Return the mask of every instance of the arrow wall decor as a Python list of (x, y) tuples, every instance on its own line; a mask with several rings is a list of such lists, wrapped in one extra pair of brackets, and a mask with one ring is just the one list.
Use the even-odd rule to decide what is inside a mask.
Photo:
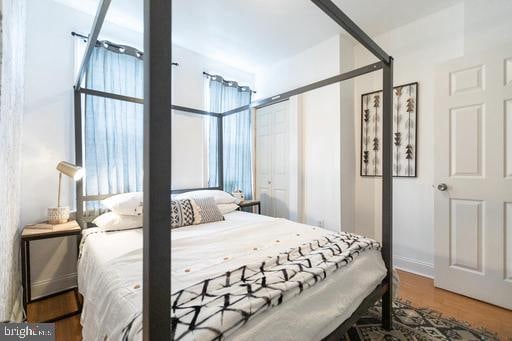
[[(393, 93), (393, 138), (393, 177), (417, 177), (417, 138), (418, 96), (418, 83), (415, 82), (395, 87)], [(380, 142), (382, 139), (382, 126), (380, 123), (382, 120), (382, 91), (374, 92), (363, 94), (361, 100), (361, 149), (360, 172), (361, 176), (375, 177), (382, 176), (382, 148), (380, 148)]]

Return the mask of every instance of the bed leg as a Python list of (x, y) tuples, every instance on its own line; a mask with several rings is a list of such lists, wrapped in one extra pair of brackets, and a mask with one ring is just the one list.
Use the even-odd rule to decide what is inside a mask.
[(391, 283), (388, 289), (384, 294), (382, 297), (382, 327), (387, 331), (391, 331), (392, 329), (392, 294)]

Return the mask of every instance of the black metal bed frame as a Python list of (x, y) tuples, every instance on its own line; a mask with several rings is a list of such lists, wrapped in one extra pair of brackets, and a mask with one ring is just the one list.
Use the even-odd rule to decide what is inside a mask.
[[(83, 156), (82, 95), (89, 95), (136, 103), (144, 105), (144, 213), (143, 248), (143, 340), (168, 340), (170, 336), (170, 268), (171, 260), (170, 217), (169, 213), (171, 181), (171, 113), (172, 109), (218, 118), (219, 152), (219, 182), (217, 188), (223, 189), (222, 144), (222, 125), (223, 117), (253, 108), (258, 108), (280, 102), (299, 94), (379, 70), (383, 70), (383, 160), (382, 195), (382, 256), (387, 269), (387, 276), (363, 301), (353, 314), (329, 335), (324, 340), (338, 340), (376, 300), (382, 298), (382, 324), (387, 331), (392, 328), (392, 151), (392, 113), (393, 59), (330, 0), (310, 0), (342, 28), (378, 58), (378, 62), (271, 97), (253, 102), (249, 105), (220, 113), (215, 113), (173, 105), (171, 101), (172, 45), (171, 23), (172, 19), (172, 0), (144, 0), (144, 99), (131, 97), (83, 88), (82, 81), (109, 7), (112, 0), (101, 0), (88, 39), (85, 55), (74, 86), (75, 138), (76, 165), (83, 166)], [(77, 199), (77, 219), (83, 227), (83, 214), (84, 200), (100, 200), (100, 196), (83, 197), (83, 181), (78, 181), (76, 189)]]

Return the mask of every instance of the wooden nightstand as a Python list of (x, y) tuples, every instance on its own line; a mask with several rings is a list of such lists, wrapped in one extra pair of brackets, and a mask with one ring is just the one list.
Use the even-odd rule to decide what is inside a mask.
[(243, 208), (252, 207), (256, 206), (258, 214), (261, 214), (261, 202), (258, 200), (246, 200), (242, 201), (238, 204), (239, 206), (238, 210), (242, 212)]
[(47, 223), (40, 224), (28, 225), (24, 227), (21, 237), (21, 250), (23, 298), (23, 307), (27, 313), (27, 304), (66, 292), (73, 290), (74, 291), (78, 309), (77, 310), (51, 319), (47, 321), (38, 321), (42, 323), (47, 322), (52, 322), (66, 318), (81, 313), (81, 305), (78, 292), (78, 288), (76, 287), (32, 300), (31, 293), (30, 264), (30, 241), (37, 240), (54, 238), (72, 236), (78, 236), (77, 241), (77, 251), (81, 233), (81, 229), (76, 221), (70, 221), (63, 224), (55, 225), (45, 224)]

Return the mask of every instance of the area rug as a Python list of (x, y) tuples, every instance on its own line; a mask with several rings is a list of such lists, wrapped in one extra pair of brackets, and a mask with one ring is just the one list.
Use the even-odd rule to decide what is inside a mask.
[(366, 315), (359, 319), (356, 325), (350, 329), (342, 341), (361, 341), (394, 340), (398, 341), (433, 340), (461, 340), (465, 341), (480, 340), (499, 340), (496, 335), (488, 331), (471, 327), (469, 324), (449, 318), (442, 317), (440, 313), (429, 309), (413, 307), (410, 303), (402, 300), (394, 300), (393, 330), (388, 332), (381, 328), (380, 320), (381, 314), (381, 305), (378, 303), (370, 309)]

